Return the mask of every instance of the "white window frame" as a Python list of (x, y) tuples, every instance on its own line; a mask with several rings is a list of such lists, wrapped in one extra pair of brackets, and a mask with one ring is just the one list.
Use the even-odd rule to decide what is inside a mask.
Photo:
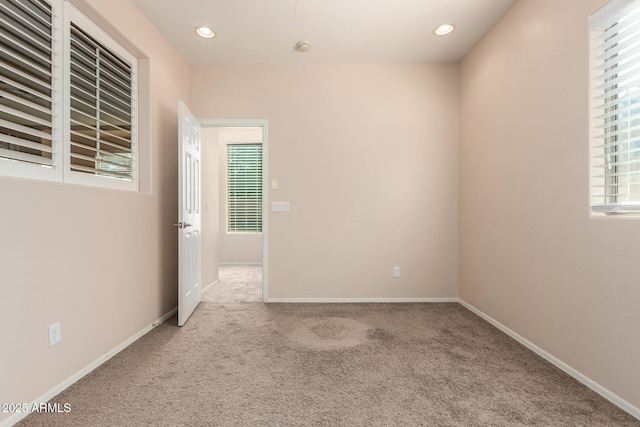
[[(0, 158), (0, 176), (9, 176), (22, 178), (61, 182), (124, 190), (139, 191), (138, 94), (138, 59), (68, 1), (62, 0), (44, 0), (52, 6), (53, 41), (52, 67), (53, 71), (52, 86), (52, 168), (22, 161)], [(70, 159), (70, 66), (71, 44), (70, 31), (72, 22), (108, 49), (130, 64), (132, 71), (132, 101), (131, 130), (132, 136), (131, 153), (133, 170), (131, 180), (121, 179), (87, 173), (72, 171)]]
[[(264, 228), (264, 223), (263, 218), (264, 214), (263, 210), (264, 192), (263, 183), (264, 179), (263, 172), (264, 167), (263, 162), (263, 144), (260, 142), (227, 142), (225, 145), (225, 154), (226, 198), (226, 234), (260, 234)], [(260, 192), (261, 199), (258, 206), (260, 210), (260, 230), (241, 230), (231, 229), (230, 206), (231, 199), (229, 193), (231, 180), (229, 174), (230, 165), (228, 153), (229, 153), (229, 146), (238, 146), (241, 145), (261, 146), (261, 152), (259, 159), (261, 166), (260, 170), (261, 172), (261, 181), (256, 187)]]
[(591, 55), (590, 72), (590, 100), (591, 104), (590, 131), (590, 201), (592, 213), (608, 215), (621, 214), (640, 214), (640, 149), (635, 147), (640, 143), (640, 127), (635, 122), (640, 123), (640, 104), (637, 100), (640, 96), (640, 66), (633, 66), (634, 61), (640, 61), (640, 43), (634, 42), (640, 35), (640, 0), (613, 0), (590, 17), (590, 51)]

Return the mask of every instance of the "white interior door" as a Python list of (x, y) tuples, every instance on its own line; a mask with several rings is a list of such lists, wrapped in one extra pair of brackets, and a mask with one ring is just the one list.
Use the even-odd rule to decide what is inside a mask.
[(201, 173), (200, 169), (201, 161), (201, 126), (183, 102), (179, 102), (179, 164), (178, 168), (179, 178), (178, 205), (179, 213), (178, 224), (179, 266), (178, 325), (182, 327), (201, 301), (201, 190), (200, 181)]

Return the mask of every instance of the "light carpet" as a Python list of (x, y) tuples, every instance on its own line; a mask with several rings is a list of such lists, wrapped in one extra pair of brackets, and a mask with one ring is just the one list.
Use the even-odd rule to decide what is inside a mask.
[(72, 411), (66, 414), (31, 414), (20, 426), (431, 426), (640, 426), (640, 422), (548, 363), (457, 303), (427, 304), (280, 304), (203, 302), (183, 328), (177, 327), (175, 318), (159, 326), (52, 400), (56, 404), (70, 403)]
[(202, 295), (202, 301), (209, 302), (231, 302), (262, 301), (262, 266), (256, 265), (228, 265), (219, 267), (219, 281), (207, 289)]

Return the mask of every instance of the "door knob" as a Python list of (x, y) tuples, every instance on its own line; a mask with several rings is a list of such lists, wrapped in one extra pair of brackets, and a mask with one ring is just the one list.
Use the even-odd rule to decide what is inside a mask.
[(180, 229), (193, 226), (191, 225), (193, 224), (184, 223), (180, 222), (176, 224), (173, 224), (174, 227), (178, 227)]

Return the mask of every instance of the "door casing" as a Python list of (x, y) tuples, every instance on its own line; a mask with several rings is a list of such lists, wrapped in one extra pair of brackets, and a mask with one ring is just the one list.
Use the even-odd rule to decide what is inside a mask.
[(260, 119), (198, 119), (202, 128), (241, 127), (258, 127), (262, 128), (262, 228), (262, 294), (263, 302), (269, 302), (269, 277), (268, 273), (269, 267), (268, 239), (269, 233), (269, 197), (268, 154), (269, 150), (268, 131), (268, 120)]

